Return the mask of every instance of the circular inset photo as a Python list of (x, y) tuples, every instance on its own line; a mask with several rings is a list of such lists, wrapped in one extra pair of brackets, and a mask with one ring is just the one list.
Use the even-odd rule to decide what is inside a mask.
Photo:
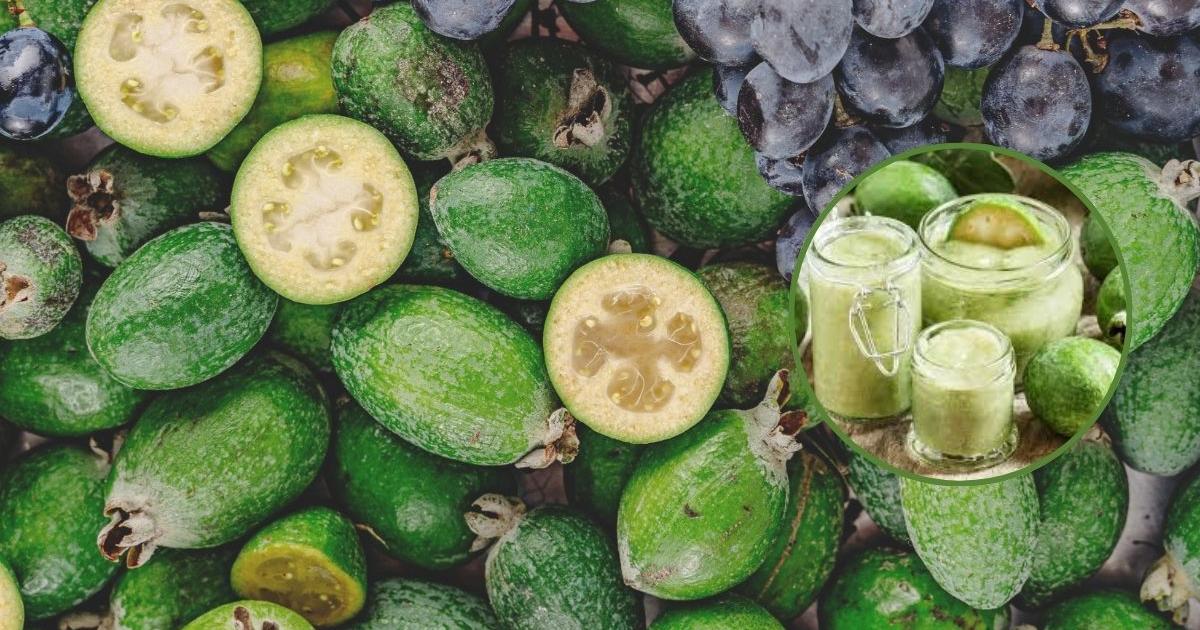
[(947, 481), (989, 479), (1045, 463), (1097, 420), (1117, 380), (1130, 317), (1125, 305), (1126, 281), (1106, 225), (1062, 176), (1031, 158), (982, 144), (933, 145), (888, 161), (851, 183), (810, 229), (793, 287), (798, 312), (807, 313), (807, 333), (798, 348), (816, 404), (835, 432), (854, 449), (898, 472)]

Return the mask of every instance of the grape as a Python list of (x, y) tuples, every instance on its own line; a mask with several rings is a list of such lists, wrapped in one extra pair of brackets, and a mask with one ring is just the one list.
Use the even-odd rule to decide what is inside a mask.
[(1139, 30), (1155, 36), (1171, 36), (1180, 34), (1200, 27), (1200, 0), (1127, 0), (1123, 6), (1138, 17), (1140, 23)]
[(923, 118), (936, 104), (942, 89), (944, 77), (944, 67), (941, 55), (931, 39), (919, 29), (900, 38), (886, 39), (876, 37), (860, 29), (855, 29), (847, 52), (835, 71), (837, 85), (845, 103), (872, 123), (885, 126), (902, 127), (914, 124)]
[(854, 21), (848, 0), (807, 0), (800, 8), (794, 0), (763, 0), (751, 26), (751, 37), (755, 51), (781, 76), (796, 83), (811, 83), (830, 73), (844, 54), (849, 42)]
[(1072, 28), (1086, 28), (1110, 19), (1118, 13), (1124, 4), (1124, 0), (1035, 0), (1035, 4), (1040, 11), (1057, 23)]
[(1162, 142), (1180, 141), (1200, 134), (1200, 43), (1189, 37), (1153, 38), (1124, 33), (1110, 35), (1108, 50), (1109, 60), (1103, 71), (1097, 75), (1094, 82), (1100, 105), (1100, 114), (1108, 122), (1128, 134)]
[(721, 106), (731, 115), (737, 116), (737, 103), (740, 90), (746, 75), (758, 64), (752, 64), (744, 66), (726, 66), (720, 65), (714, 66), (713, 80), (714, 86), (714, 93)]
[(461, 40), (473, 40), (493, 31), (499, 26), (514, 5), (516, 0), (412, 0), (412, 7), (420, 19), (433, 31), (444, 36)]
[(885, 38), (898, 38), (906, 35), (918, 27), (925, 19), (932, 7), (934, 0), (853, 0), (853, 16), (862, 29), (875, 36)]
[(1021, 27), (1024, 10), (1024, 0), (935, 0), (934, 6), (924, 24), (925, 29), (937, 44), (947, 65), (969, 69), (979, 68), (996, 62), (1010, 49)]
[(820, 213), (846, 184), (876, 163), (890, 156), (888, 149), (865, 127), (856, 126), (843, 129), (835, 129), (825, 135), (807, 155), (804, 168), (803, 190), (810, 209), (815, 213)]
[(50, 132), (61, 122), (74, 101), (75, 95), (69, 52), (59, 40), (45, 31), (30, 26), (9, 31), (0, 36), (0, 136), (15, 140), (35, 140)]
[(873, 133), (880, 139), (892, 154), (900, 153), (914, 148), (931, 144), (937, 144), (962, 140), (965, 130), (931, 115), (916, 124), (902, 128), (888, 128), (884, 127), (872, 128)]
[(756, 57), (750, 39), (750, 26), (758, 6), (756, 0), (674, 0), (673, 6), (674, 20), (679, 33), (699, 57), (717, 64), (732, 65), (746, 65)]
[(983, 91), (981, 106), (985, 132), (993, 143), (1020, 151), (1040, 160), (1053, 160), (1064, 157), (1081, 142), (1087, 130), (1092, 111), (1092, 98), (1085, 71), (1070, 54), (1060, 50), (1044, 50), (1034, 46), (1023, 46), (991, 70)]
[(804, 155), (778, 159), (756, 153), (756, 163), (761, 176), (772, 188), (789, 195), (798, 197), (803, 195), (803, 171)]
[(758, 152), (773, 158), (784, 158), (796, 155), (808, 149), (821, 135), (827, 126), (832, 114), (834, 103), (833, 79), (827, 75), (812, 83), (794, 83), (781, 77), (766, 63), (761, 63), (746, 76), (739, 93), (737, 115), (739, 126), (748, 143)]
[(800, 253), (816, 219), (815, 215), (805, 206), (798, 209), (780, 229), (775, 245), (775, 250), (777, 267), (782, 276), (790, 282), (797, 264)]

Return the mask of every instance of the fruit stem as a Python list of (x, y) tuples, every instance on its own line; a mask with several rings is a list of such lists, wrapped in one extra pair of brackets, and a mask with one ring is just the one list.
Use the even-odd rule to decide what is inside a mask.
[(1169, 552), (1151, 566), (1141, 586), (1140, 597), (1143, 602), (1153, 602), (1159, 610), (1172, 612), (1175, 623), (1182, 625), (1186, 622), (1188, 610), (1188, 601), (1192, 593), (1191, 581), (1184, 570), (1172, 557)]
[(519, 498), (493, 493), (489, 493), (481, 496), (472, 503), (469, 511), (464, 514), (464, 518), (470, 530), (477, 536), (471, 547), (471, 551), (479, 551), (491, 545), (494, 541), (513, 529), (526, 512), (526, 506)]
[(35, 28), (36, 24), (25, 9), (21, 0), (7, 0), (8, 10), (11, 14), (18, 18), (20, 28)]
[(1053, 37), (1053, 20), (1046, 18), (1043, 25), (1043, 33), (1036, 47), (1042, 50), (1051, 51), (1056, 51), (1060, 49)]
[(849, 112), (845, 106), (839, 94), (835, 94), (833, 119), (834, 125), (838, 128), (846, 128), (861, 124), (861, 120)]

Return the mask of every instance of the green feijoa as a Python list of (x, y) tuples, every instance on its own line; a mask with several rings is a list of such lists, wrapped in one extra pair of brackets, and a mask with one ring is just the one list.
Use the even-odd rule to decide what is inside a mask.
[[(348, 304), (339, 317), (332, 334), (332, 354), (335, 371), (351, 395), (385, 427), (416, 446), (440, 456), (476, 465), (505, 465), (521, 461), (521, 465), (544, 466), (557, 459), (570, 460), (573, 429), (564, 414), (554, 412), (554, 402), (540, 348), (529, 333), (492, 306), (455, 291), (433, 286), (389, 285), (374, 290)], [(420, 336), (409, 334), (420, 329)]]
[[(266, 45), (263, 51), (263, 82), (254, 104), (242, 121), (214, 147), (207, 152), (207, 157), (222, 171), (234, 171), (261, 137), (278, 125), (304, 115), (338, 113), (337, 100), (332, 81), (331, 64), (333, 47), (338, 35), (334, 32), (323, 31), (294, 37)], [(255, 0), (244, 2), (254, 14)], [(328, 0), (314, 0), (318, 3), (328, 4)]]
[(1113, 384), (1122, 354), (1109, 345), (1097, 340), (1085, 337), (1066, 337), (1049, 343), (1040, 348), (1026, 366), (1024, 377), (1026, 398), (1032, 411), (1040, 420), (1057, 433), (1071, 437), (1094, 422)]
[(704, 601), (681, 605), (669, 609), (657, 618), (650, 626), (650, 630), (723, 630), (734, 628), (741, 630), (783, 630), (784, 626), (766, 609), (749, 599), (735, 594), (726, 594)]
[(1122, 461), (1140, 471), (1163, 476), (1171, 476), (1182, 472), (1200, 460), (1200, 382), (1193, 376), (1200, 372), (1200, 291), (1192, 291), (1177, 312), (1157, 336), (1130, 354), (1113, 396), (1102, 417), (1103, 423)]
[(6, 419), (25, 430), (48, 436), (82, 436), (121, 425), (132, 420), (146, 393), (127, 387), (113, 378), (88, 353), (85, 331), (86, 314), (95, 292), (94, 287), (86, 287), (70, 312), (55, 329), (40, 337), (0, 344), (0, 406)]
[(224, 544), (246, 534), (301, 493), (316, 476), (329, 444), (330, 424), (324, 392), (311, 373), (299, 361), (275, 352), (253, 356), (220, 376), (191, 388), (161, 395), (152, 401), (131, 428), (109, 475), (103, 513), (111, 519), (95, 539), (103, 555), (114, 562), (124, 555), (126, 565), (133, 569), (148, 561), (156, 548), (205, 548)]
[(425, 26), (409, 3), (397, 3), (376, 9), (367, 17), (343, 31), (335, 44), (332, 63), (333, 79), (342, 111), (381, 130), (407, 154), (421, 160), (452, 159), (471, 153), (482, 141), (483, 130), (492, 115), (493, 95), (489, 74), (484, 58), (475, 44), (448, 39), (436, 34)]
[(491, 302), (528, 331), (536, 338), (540, 338), (544, 331), (544, 327), (549, 305), (548, 301), (522, 300), (497, 294), (492, 297)]
[(2, 558), (0, 560), (0, 630), (23, 630), (25, 623), (25, 613), (18, 581)]
[(1099, 280), (1104, 281), (1110, 273), (1119, 268), (1119, 262), (1112, 242), (1101, 221), (1089, 214), (1084, 220), (1080, 233), (1080, 251), (1084, 262), (1090, 273)]
[(298, 26), (319, 15), (323, 12), (332, 4), (332, 0), (242, 0), (264, 36), (268, 36)]
[[(85, 17), (96, 0), (21, 0), (19, 6), (29, 21), (41, 29), (55, 36), (71, 51), (74, 47)], [(16, 17), (5, 7), (1, 7), (0, 12), (11, 17), (16, 23)]]
[(230, 585), (230, 570), (237, 551), (237, 546), (226, 546), (213, 549), (193, 550), (164, 549), (157, 553), (152, 560), (137, 570), (122, 573), (113, 587), (108, 614), (108, 627), (129, 630), (176, 630), (212, 608), (237, 599)]
[[(711, 70), (702, 68), (675, 85), (654, 104), (646, 115), (634, 149), (630, 167), (635, 201), (651, 226), (666, 236), (686, 246), (698, 248), (729, 247), (772, 238), (779, 227), (791, 212), (792, 198), (767, 186), (758, 171), (753, 151), (742, 137), (736, 122), (717, 102), (712, 92)], [(619, 6), (621, 2), (610, 0), (593, 6)]]
[(67, 188), (73, 203), (66, 222), (67, 232), (81, 242), (92, 258), (106, 267), (115, 267), (150, 239), (178, 226), (198, 220), (201, 212), (223, 211), (228, 205), (230, 183), (204, 158), (167, 159), (145, 156), (116, 143), (94, 158), (86, 172), (68, 177)]
[(1128, 317), (1125, 296), (1125, 285), (1123, 273), (1119, 267), (1114, 269), (1104, 278), (1096, 297), (1096, 313), (1097, 321), (1104, 339), (1108, 342), (1119, 348), (1123, 346)]
[(625, 77), (613, 63), (577, 43), (547, 38), (532, 38), (511, 43), (493, 64), (496, 105), (489, 132), (501, 154), (534, 158), (556, 165), (576, 175), (591, 186), (606, 182), (624, 162), (630, 150), (633, 101)]
[(1182, 625), (1187, 616), (1189, 598), (1200, 596), (1200, 476), (1193, 475), (1177, 488), (1167, 511), (1163, 539), (1164, 554), (1148, 571), (1141, 587), (1141, 600), (1155, 605), (1160, 611), (1173, 611), (1176, 622)]
[(532, 158), (501, 158), (470, 165), (439, 180), (430, 193), (430, 209), (440, 235), (460, 265), (483, 284), (510, 297), (535, 300), (549, 299), (570, 273), (583, 264), (604, 254), (609, 244), (609, 226), (606, 212), (597, 195), (583, 182), (563, 169)]
[(521, 500), (496, 494), (486, 494), (477, 499), (465, 516), (467, 523), (480, 538), (479, 545), (491, 544), (485, 563), (485, 583), (490, 603), (501, 623), (512, 630), (554, 630), (560, 628), (594, 628), (598, 630), (634, 629), (643, 626), (640, 598), (623, 583), (616, 550), (608, 534), (587, 517), (565, 506), (548, 504), (526, 512)]
[(906, 545), (911, 545), (906, 526), (901, 502), (899, 476), (876, 465), (864, 456), (852, 452), (849, 459), (848, 472), (846, 480), (858, 500), (876, 525), (893, 539)]
[(981, 125), (983, 121), (980, 108), (983, 87), (989, 72), (989, 67), (970, 70), (946, 66), (943, 88), (932, 112), (939, 118), (958, 125), (971, 126)]
[(887, 630), (899, 628), (914, 630), (997, 630), (1008, 627), (1007, 609), (978, 610), (958, 600), (941, 587), (915, 553), (882, 547), (867, 549), (847, 558), (841, 562), (830, 585), (821, 595), (818, 606), (819, 626), (824, 630)]
[(817, 596), (833, 570), (843, 527), (845, 491), (840, 477), (821, 457), (802, 451), (788, 463), (789, 486), (788, 505), (765, 561), (749, 579), (738, 587), (741, 592), (752, 597), (781, 619), (791, 619), (800, 616)]
[(355, 521), (370, 528), (371, 533), (384, 545), (388, 553), (408, 563), (432, 570), (442, 570), (462, 564), (471, 557), (474, 536), (461, 517), (474, 499), (485, 493), (515, 494), (516, 481), (510, 469), (468, 465), (431, 454), (404, 441), (378, 423), (357, 405), (349, 403), (339, 413), (332, 443), (326, 480), (331, 492)]
[(643, 449), (642, 445), (628, 443), (610, 438), (579, 424), (576, 428), (579, 445), (579, 452), (571, 464), (563, 469), (564, 482), (569, 503), (609, 527), (615, 526), (621, 495)]
[(63, 217), (69, 203), (64, 191), (65, 177), (52, 160), (44, 154), (11, 144), (0, 144), (0, 188), (4, 193), (0, 198), (0, 220), (26, 214), (36, 214), (57, 221)]
[(680, 35), (675, 24), (671, 3), (667, 0), (608, 0), (600, 3), (563, 2), (557, 5), (568, 23), (590, 47), (625, 65), (648, 69), (666, 69), (683, 65), (695, 58), (695, 54)]
[(432, 187), (446, 172), (445, 163), (424, 163), (416, 162), (411, 165), (419, 203), (419, 212), (416, 230), (412, 247), (396, 275), (397, 279), (406, 282), (422, 284), (450, 284), (469, 277), (458, 263), (439, 235), (430, 210), (429, 198)]
[(629, 244), (632, 252), (641, 253), (647, 253), (651, 252), (650, 241), (650, 231), (645, 221), (629, 200), (626, 194), (612, 184), (607, 184), (596, 190), (607, 211), (610, 228), (610, 237), (612, 241), (623, 240)]
[(699, 424), (681, 435), (646, 447), (622, 494), (617, 519), (617, 536), (625, 582), (634, 588), (663, 599), (692, 600), (711, 596), (733, 587), (752, 575), (763, 563), (774, 546), (775, 536), (784, 521), (789, 492), (786, 461), (799, 445), (791, 435), (800, 428), (780, 422), (780, 405), (787, 400), (785, 379), (774, 377), (766, 398), (754, 411), (721, 410), (711, 412)]
[(357, 619), (344, 626), (343, 630), (499, 630), (500, 626), (489, 604), (479, 597), (455, 587), (414, 579), (393, 578), (374, 582), (370, 586), (366, 607)]
[(182, 630), (285, 630), (313, 630), (313, 626), (300, 615), (285, 607), (266, 601), (244, 600), (220, 606), (211, 610), (184, 626)]
[(298, 612), (316, 627), (334, 626), (349, 620), (362, 609), (366, 596), (366, 562), (355, 526), (345, 517), (331, 509), (319, 506), (305, 509), (277, 519), (260, 530), (242, 547), (231, 569), (231, 583), (235, 592), (242, 597), (278, 603)]
[(11, 465), (0, 477), (0, 556), (6, 560), (20, 584), (25, 616), (28, 621), (41, 620), (65, 612), (99, 592), (116, 573), (118, 567), (94, 552), (94, 535), (104, 522), (102, 514), (104, 479), (109, 470), (108, 457), (82, 448), (63, 444), (50, 444), (33, 451)]
[(311, 305), (294, 302), (281, 298), (276, 312), (265, 337), (268, 342), (307, 362), (310, 366), (319, 371), (328, 373), (333, 371), (330, 348), (332, 329), (341, 308), (341, 304), (323, 305)]
[(858, 211), (872, 215), (885, 216), (902, 221), (916, 230), (921, 219), (927, 212), (959, 196), (951, 182), (938, 171), (927, 165), (909, 160), (897, 160), (872, 173), (862, 180), (854, 190), (854, 202)]
[(1028, 607), (1039, 607), (1057, 598), (1096, 572), (1112, 553), (1123, 530), (1128, 504), (1128, 485), (1125, 470), (1108, 445), (1091, 439), (1082, 439), (1070, 450), (1034, 473), (1041, 508), (1037, 543), (1034, 551), (1032, 570), (1017, 601)]
[(1032, 475), (1026, 474), (996, 482), (974, 485), (943, 485), (901, 478), (901, 496), (908, 533), (918, 554), (938, 583), (952, 595), (970, 606), (983, 609), (997, 608), (1005, 604), (1019, 592), (1030, 574), (1038, 532), (1039, 499)]
[(1143, 157), (1126, 153), (1099, 153), (1086, 156), (1061, 170), (1061, 174), (1090, 200), (1110, 231), (1125, 263), (1131, 292), (1128, 300), (1136, 305), (1125, 340), (1129, 348), (1136, 348), (1155, 336), (1177, 310), (1187, 294), (1200, 262), (1200, 235), (1184, 204), (1200, 194), (1200, 161), (1171, 162), (1163, 169)]
[(1106, 590), (1081, 595), (1062, 602), (1049, 609), (1039, 630), (1169, 630), (1176, 627), (1162, 616), (1146, 609), (1134, 595), (1119, 591)]
[(48, 219), (33, 215), (24, 215), (0, 222), (0, 339), (28, 339), (49, 333), (64, 318), (76, 300), (82, 284), (82, 260), (70, 237), (60, 228)]
[(86, 328), (88, 346), (94, 358), (120, 382), (139, 389), (165, 390), (185, 387), (210, 379), (233, 365), (259, 341), (271, 322), (279, 297), (254, 276), (241, 253), (229, 224), (202, 222), (177, 228), (149, 241), (128, 258), (105, 280), (88, 312)]

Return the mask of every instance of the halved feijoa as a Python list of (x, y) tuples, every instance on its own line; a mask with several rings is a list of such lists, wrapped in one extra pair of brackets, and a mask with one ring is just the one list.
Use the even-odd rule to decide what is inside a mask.
[(543, 343), (551, 382), (566, 407), (579, 420), (600, 433), (619, 440), (635, 443), (657, 442), (680, 434), (698, 422), (709, 410), (723, 387), (729, 366), (731, 349), (724, 316), (716, 300), (694, 273), (664, 258), (646, 254), (612, 254), (586, 264), (570, 276), (555, 295), (546, 320)]
[(257, 28), (242, 3), (235, 0), (188, 0), (167, 3), (156, 0), (100, 0), (87, 15), (74, 50), (77, 89), (98, 127), (113, 139), (142, 153), (163, 157), (181, 157), (201, 154), (213, 146), (240, 122), (255, 101), (262, 78), (262, 42)]
[(24, 608), (16, 578), (8, 567), (0, 559), (0, 630), (21, 630), (24, 626)]
[(183, 630), (311, 630), (313, 626), (299, 614), (283, 606), (269, 602), (254, 600), (244, 600), (223, 605), (208, 612), (184, 626)]
[(1018, 247), (1038, 245), (1044, 242), (1045, 238), (1038, 225), (1037, 220), (1017, 201), (998, 195), (978, 198), (954, 220), (949, 230), (949, 239), (988, 245), (1003, 249), (1012, 249)]
[(28, 339), (48, 333), (64, 318), (77, 298), (82, 282), (82, 261), (73, 243), (63, 230), (47, 218), (26, 214), (0, 223), (0, 339)]
[(349, 118), (332, 115), (311, 115), (280, 125), (263, 137), (243, 162), (235, 179), (231, 203), (231, 217), (238, 242), (256, 276), (286, 299), (309, 304), (326, 304), (348, 300), (387, 280), (398, 269), (411, 248), (417, 224), (418, 206), (415, 185), (405, 162), (385, 136), (368, 125)]

